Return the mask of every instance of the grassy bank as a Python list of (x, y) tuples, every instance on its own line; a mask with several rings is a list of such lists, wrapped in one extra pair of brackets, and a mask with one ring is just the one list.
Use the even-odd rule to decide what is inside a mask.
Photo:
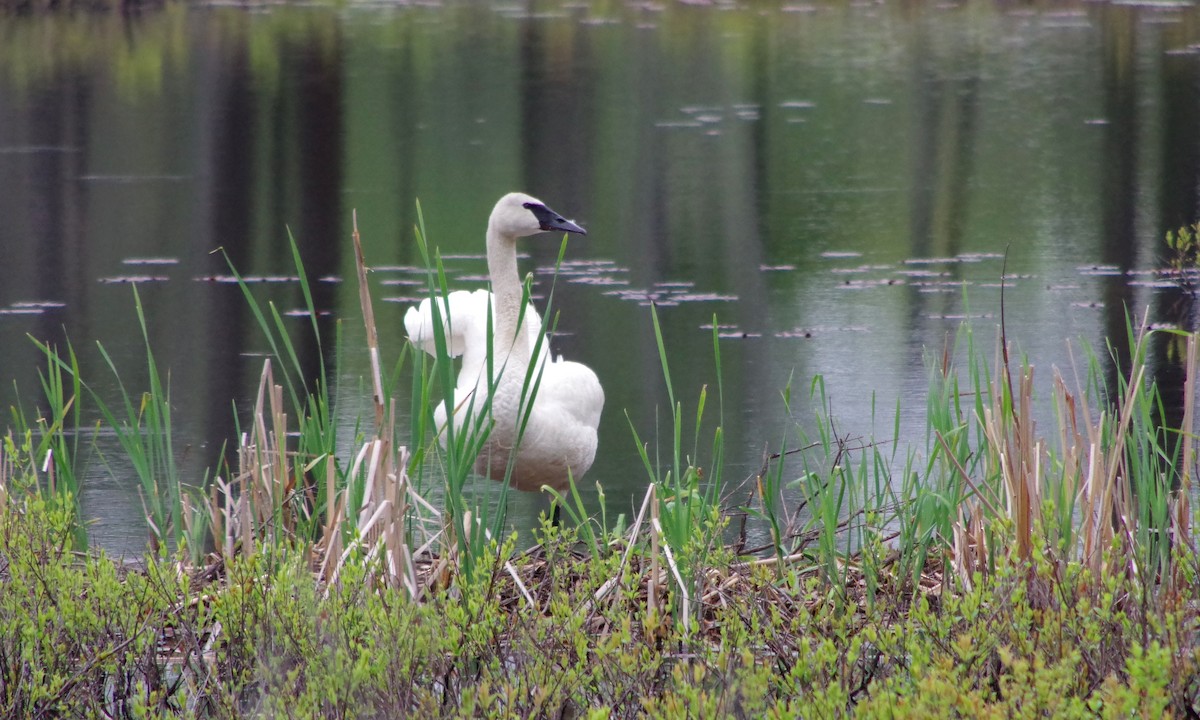
[[(134, 568), (120, 567), (104, 556), (67, 553), (72, 518), (31, 497), (20, 503), (9, 498), (0, 526), (5, 591), (0, 594), (0, 695), (6, 716), (353, 717), (834, 717), (852, 712), (862, 717), (1161, 717), (1167, 709), (1182, 717), (1195, 698), (1194, 613), (1183, 603), (1158, 603), (1130, 580), (1111, 576), (1098, 586), (1078, 565), (1064, 572), (1042, 559), (1028, 565), (1005, 559), (968, 589), (940, 592), (936, 585), (913, 594), (883, 587), (873, 602), (845, 602), (811, 569), (738, 563), (724, 553), (706, 571), (692, 626), (684, 627), (668, 593), (658, 611), (648, 610), (652, 563), (642, 552), (622, 570), (619, 552), (594, 559), (577, 554), (571, 536), (550, 531), (533, 552), (492, 545), (471, 582), (453, 573), (448, 587), (439, 581), (433, 563), (420, 561), (418, 577), (432, 588), (416, 603), (398, 586), (378, 586), (363, 565), (348, 565), (337, 583), (319, 582), (303, 549), (285, 545), (209, 568), (188, 571), (170, 558), (151, 558)], [(620, 582), (595, 600), (613, 576)]]
[[(1199, 566), (1190, 501), (1196, 455), (1192, 434), (1158, 426), (1162, 400), (1146, 375), (1147, 342), (1153, 333), (1171, 333), (1187, 371), (1183, 428), (1192, 428), (1198, 348), (1195, 335), (1136, 327), (1118, 387), (1105, 387), (1099, 361), (1081, 351), (1081, 367), (1037, 382), (1032, 369), (1009, 356), (1007, 337), (985, 352), (965, 329), (957, 346), (931, 362), (924, 445), (902, 448), (894, 437), (848, 439), (821, 409), (810, 433), (787, 427), (749, 486), (732, 487), (722, 476), (723, 433), (704, 418), (720, 414), (721, 385), (687, 399), (671, 384), (670, 349), (657, 334), (671, 422), (661, 438), (632, 426), (649, 479), (638, 513), (630, 519), (588, 510), (575, 491), (559, 498), (569, 527), (541, 526), (532, 549), (517, 545), (504, 519), (504, 485), (471, 482), (470, 460), (488, 428), (486, 406), (442, 447), (432, 426), (432, 408), (456, 386), (443, 336), (433, 359), (405, 350), (392, 362), (380, 356), (365, 262), (355, 233), (366, 347), (334, 350), (368, 354), (370, 413), (349, 427), (335, 423), (328, 377), (305, 379), (280, 313), (241, 285), (273, 353), (263, 367), (255, 405), (228, 454), (200, 488), (187, 487), (174, 462), (169, 388), (147, 343), (148, 388), (111, 406), (90, 389), (71, 353), (48, 349), (37, 411), (16, 409), (0, 455), (0, 712), (3, 716), (354, 717), (822, 717), (852, 714), (868, 717), (1189, 717), (1200, 711), (1196, 634)], [(85, 405), (111, 429), (142, 483), (150, 543), (146, 558), (128, 565), (88, 549), (77, 507), (80, 416)], [(448, 291), (439, 256), (420, 228), (431, 294)], [(1056, 420), (1044, 435), (1033, 421), (1035, 396), (1051, 398)], [(411, 382), (412, 407), (398, 410), (394, 399), (398, 382)], [(748, 547), (747, 522), (764, 529), (769, 543)], [(818, 377), (803, 404), (827, 408)], [(396, 413), (411, 413), (410, 430), (401, 438)]]

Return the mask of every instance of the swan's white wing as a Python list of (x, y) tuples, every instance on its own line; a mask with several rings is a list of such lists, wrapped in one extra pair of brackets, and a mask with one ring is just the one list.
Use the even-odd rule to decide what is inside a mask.
[[(439, 308), (450, 308), (442, 311), (442, 321), (445, 328), (449, 353), (453, 357), (463, 357), (456, 381), (455, 399), (456, 411), (454, 415), (457, 428), (461, 426), (469, 405), (474, 398), (473, 407), (477, 413), (483, 406), (488, 385), (485, 379), (487, 358), (487, 337), (489, 304), (495, 300), (488, 290), (481, 289), (473, 291), (453, 291), (446, 298), (436, 297)], [(405, 316), (405, 325), (410, 340), (430, 355), (436, 355), (436, 347), (432, 301), (425, 298), (419, 305), (409, 308)], [(522, 326), (528, 334), (531, 349), (535, 346), (542, 331), (542, 320), (535, 307), (530, 303), (526, 308)], [(435, 425), (440, 431), (444, 426), (449, 414), (444, 404), (439, 404), (434, 413)], [(548, 340), (543, 340), (538, 350), (539, 362), (544, 365), (550, 356)], [(505, 356), (501, 348), (494, 358), (494, 371), (498, 376), (504, 369)], [(522, 380), (525, 368), (513, 368), (514, 372), (522, 373)], [(493, 306), (492, 326), (495, 323)]]
[(540, 405), (543, 399), (556, 406), (563, 415), (563, 420), (579, 424), (594, 430), (598, 427), (604, 403), (604, 393), (597, 376), (590, 368), (580, 363), (558, 359), (546, 366), (537, 401)]
[[(485, 354), (489, 304), (493, 304), (492, 310), (494, 327), (494, 298), (488, 290), (480, 289), (473, 291), (453, 291), (445, 298), (438, 296), (436, 301), (441, 312), (441, 319), (451, 357), (469, 354), (470, 366), (471, 374), (477, 374), (487, 359)], [(436, 355), (433, 306), (431, 299), (427, 298), (405, 312), (404, 322), (409, 339), (429, 355)], [(523, 325), (529, 335), (531, 348), (535, 345), (542, 328), (542, 320), (535, 307), (530, 303), (526, 309)], [(544, 363), (548, 355), (548, 342), (543, 342), (539, 352), (539, 361)]]
[[(478, 335), (480, 345), (486, 330), (486, 315), (490, 294), (487, 290), (465, 291), (450, 292), (447, 297), (435, 297), (441, 316), (442, 325), (445, 330), (449, 354), (453, 357), (461, 355), (468, 349)], [(426, 298), (417, 306), (409, 308), (405, 315), (404, 322), (408, 336), (412, 342), (430, 355), (436, 355), (436, 345), (432, 299)]]

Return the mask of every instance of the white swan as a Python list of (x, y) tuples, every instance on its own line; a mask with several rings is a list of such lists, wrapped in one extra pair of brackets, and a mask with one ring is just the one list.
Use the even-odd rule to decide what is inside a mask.
[[(540, 382), (518, 447), (518, 416), (522, 411), (522, 391), (534, 346), (541, 331), (541, 319), (529, 305), (521, 318), (522, 286), (518, 273), (516, 246), (517, 239), (547, 230), (587, 234), (583, 228), (557, 214), (538, 199), (521, 193), (510, 193), (499, 200), (490, 215), (487, 233), (487, 261), (493, 289), (493, 367), (497, 377), (491, 399), (492, 429), (474, 465), (477, 472), (503, 482), (511, 454), (516, 446), (510, 485), (518, 490), (535, 491), (544, 485), (562, 491), (572, 477), (577, 482), (592, 465), (597, 445), (597, 429), (604, 401), (603, 390), (595, 373), (583, 364), (550, 358), (544, 339), (541, 344), (534, 376), (540, 371)], [(454, 421), (456, 430), (462, 425), (471, 392), (486, 392), (486, 330), (489, 294), (485, 291), (450, 293), (448, 311), (441, 314), (451, 322), (447, 338), (451, 355), (463, 354), (463, 365), (456, 382)], [(434, 354), (432, 314), (428, 299), (406, 313), (405, 322), (410, 338), (425, 351)], [(435, 420), (440, 433), (448, 417), (444, 404), (435, 409)], [(483, 404), (479, 397), (472, 403), (477, 411)]]

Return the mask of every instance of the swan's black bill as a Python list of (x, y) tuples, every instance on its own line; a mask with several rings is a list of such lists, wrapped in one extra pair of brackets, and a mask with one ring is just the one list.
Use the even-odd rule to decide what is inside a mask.
[(545, 205), (534, 203), (524, 203), (524, 207), (530, 210), (536, 216), (542, 231), (562, 231), (586, 235), (587, 231), (573, 222), (563, 217)]

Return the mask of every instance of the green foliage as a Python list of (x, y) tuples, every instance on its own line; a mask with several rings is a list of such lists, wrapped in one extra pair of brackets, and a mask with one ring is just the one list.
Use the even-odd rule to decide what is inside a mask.
[[(0, 555), (5, 561), (0, 606), (0, 715), (11, 717), (75, 716), (166, 717), (546, 717), (828, 717), (1157, 717), (1194, 711), (1200, 701), (1197, 660), (1189, 639), (1197, 618), (1194, 606), (1136, 602), (1134, 579), (1112, 576), (1098, 588), (1079, 564), (1062, 572), (1043, 558), (1031, 566), (1005, 561), (965, 592), (918, 594), (912, 601), (888, 592), (850, 612), (791, 568), (784, 588), (771, 572), (725, 572), (721, 602), (706, 605), (697, 630), (657, 621), (645, 611), (640, 573), (630, 573), (603, 601), (594, 601), (597, 589), (620, 572), (618, 555), (583, 559), (574, 553), (575, 532), (548, 526), (538, 554), (515, 554), (513, 542), (488, 544), (471, 579), (412, 603), (402, 589), (372, 585), (366, 563), (348, 564), (335, 584), (317, 582), (302, 550), (284, 544), (230, 561), (217, 581), (181, 573), (170, 557), (124, 567), (100, 553), (82, 556), (69, 552), (72, 518), (69, 510), (14, 490), (0, 508)], [(535, 594), (528, 600), (516, 588), (509, 565)]]
[[(39, 402), (32, 424), (21, 404), (11, 409), (8, 456), (26, 458), (29, 462), (28, 477), (37, 478), (39, 469), (45, 473), (45, 482), (41, 488), (49, 502), (69, 505), (78, 516), (80, 489), (79, 443), (82, 435), (81, 418), (82, 399), (78, 360), (73, 348), (68, 342), (66, 358), (62, 358), (54, 347), (34, 341), (47, 359), (45, 371), (39, 371), (44, 407)], [(73, 532), (73, 545), (77, 550), (87, 546), (86, 525), (77, 522)], [(21, 443), (19, 450), (13, 443)]]
[(1190, 291), (1194, 291), (1196, 283), (1194, 273), (1200, 266), (1200, 222), (1181, 227), (1177, 230), (1168, 230), (1165, 237), (1165, 241), (1168, 251), (1167, 258), (1168, 268), (1177, 278), (1183, 288)]
[[(288, 327), (274, 302), (261, 303), (222, 248), (222, 252), (263, 337), (267, 341), (292, 407), (291, 415), (298, 424), (296, 455), (301, 461), (292, 465), (292, 483), (299, 488), (305, 486), (304, 469), (312, 473), (311, 482), (315, 491), (311, 504), (328, 512), (333, 500), (325, 496), (331, 480), (338, 490), (353, 481), (338, 455), (338, 424), (334, 420), (333, 407), (318, 316), (306, 271), (296, 242), (289, 230), (288, 238), (293, 262), (320, 361), (316, 378), (307, 378)], [(299, 519), (299, 527), (292, 528), (303, 537), (315, 540), (326, 515), (302, 508), (291, 515)], [(266, 513), (281, 523), (283, 497), (276, 493), (271, 499), (277, 504)], [(341, 356), (340, 323), (334, 345), (335, 355)], [(360, 507), (353, 503), (349, 510), (350, 517), (357, 518)], [(302, 498), (296, 495), (291, 501), (298, 504)], [(361, 501), (361, 492), (350, 496)], [(326, 477), (327, 472), (333, 472), (334, 478)]]
[[(481, 557), (490, 537), (498, 535), (502, 528), (503, 514), (492, 512), (486, 491), (470, 491), (475, 460), (485, 443), (491, 428), (490, 401), (499, 379), (494, 356), (488, 352), (486, 371), (488, 393), (481, 398), (477, 392), (465, 399), (455, 397), (456, 377), (447, 334), (449, 318), (443, 318), (443, 311), (449, 308), (449, 285), (438, 249), (430, 244), (419, 202), (417, 208), (418, 225), (414, 230), (419, 250), (426, 269), (428, 291), (430, 296), (435, 348), (431, 369), (429, 357), (416, 352), (413, 377), (412, 447), (419, 449), (414, 455), (409, 467), (419, 487), (424, 485), (424, 458), (429, 454), (441, 461), (445, 503), (445, 525), (453, 549), (461, 561), (464, 574), (468, 580), (474, 577), (476, 560)], [(462, 408), (463, 418), (461, 425), (453, 420), (454, 412), (447, 411), (448, 420), (440, 443), (432, 417), (438, 390), (447, 408)], [(499, 488), (498, 502), (502, 508), (509, 486), (504, 482)], [(489, 305), (487, 321), (487, 337), (492, 338), (494, 321)]]
[[(643, 441), (632, 421), (626, 413), (637, 449), (650, 480), (650, 487), (634, 530), (635, 538), (648, 506), (650, 512), (648, 533), (650, 541), (646, 549), (651, 564), (649, 588), (651, 621), (658, 622), (660, 561), (673, 592), (668, 601), (674, 617), (686, 636), (693, 628), (693, 618), (703, 607), (701, 599), (706, 588), (705, 572), (723, 555), (723, 534), (727, 524), (722, 512), (724, 434), (720, 425), (715, 429), (711, 445), (707, 452), (708, 465), (702, 465), (700, 441), (707, 401), (708, 386), (701, 387), (693, 422), (692, 455), (685, 455), (684, 440), (685, 419), (682, 402), (677, 401), (671, 378), (669, 360), (656, 308), (652, 306), (651, 313), (665, 386), (672, 411), (668, 439), (664, 442), (659, 435), (652, 461), (649, 444)], [(719, 375), (721, 362), (714, 321), (714, 358)], [(665, 468), (661, 455), (664, 444), (669, 455)], [(718, 399), (722, 400), (722, 390), (718, 382)]]
[(174, 572), (170, 564), (153, 561), (141, 573), (119, 565), (101, 553), (80, 557), (69, 551), (75, 520), (68, 508), (54, 507), (35, 495), (8, 498), (0, 512), (0, 552), (5, 560), (4, 588), (0, 595), (0, 717), (97, 716), (119, 707), (130, 716), (185, 707), (181, 693), (171, 690), (166, 671), (178, 675), (180, 671), (158, 652), (157, 642), (168, 627), (178, 627), (179, 599), (188, 597), (187, 579)]
[(150, 524), (151, 540), (157, 546), (171, 540), (180, 542), (183, 532), (181, 495), (183, 491), (174, 453), (169, 383), (159, 371), (151, 345), (142, 303), (135, 284), (133, 291), (136, 310), (146, 355), (149, 389), (139, 395), (126, 389), (115, 363), (102, 346), (97, 347), (117, 382), (121, 397), (122, 416), (115, 411), (93, 390), (92, 395), (107, 425), (115, 431), (119, 443), (141, 484), (142, 498)]

